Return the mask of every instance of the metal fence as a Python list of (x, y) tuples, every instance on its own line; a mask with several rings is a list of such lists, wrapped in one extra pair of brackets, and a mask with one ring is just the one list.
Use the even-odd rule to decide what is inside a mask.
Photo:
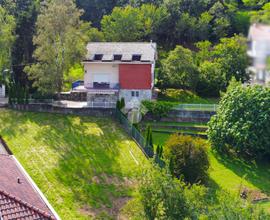
[(172, 109), (177, 110), (183, 110), (200, 111), (212, 111), (216, 112), (218, 108), (218, 105), (216, 104), (180, 104), (176, 106)]
[(101, 108), (112, 109), (116, 108), (116, 102), (88, 102), (87, 105), (87, 107), (92, 108)]
[(116, 110), (116, 118), (119, 123), (123, 126), (125, 130), (137, 143), (145, 155), (149, 158), (153, 157), (153, 150), (150, 146), (146, 146), (146, 142), (145, 139), (135, 126), (131, 123), (130, 123), (126, 117), (122, 112), (117, 109)]

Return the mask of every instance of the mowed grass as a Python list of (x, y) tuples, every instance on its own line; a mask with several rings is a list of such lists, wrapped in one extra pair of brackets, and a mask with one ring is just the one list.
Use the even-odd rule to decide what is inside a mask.
[[(210, 187), (215, 190), (223, 189), (229, 191), (233, 193), (239, 193), (240, 187), (246, 187), (250, 189), (257, 190), (265, 193), (270, 197), (270, 164), (259, 164), (254, 161), (247, 162), (239, 158), (234, 158), (219, 154), (210, 149), (209, 150), (210, 167), (209, 171), (210, 183)], [(170, 135), (166, 134), (157, 133), (153, 132), (153, 140), (156, 145), (159, 144), (164, 145), (168, 139)], [(261, 202), (260, 206), (270, 211), (270, 202)]]
[(105, 212), (110, 216), (114, 215), (115, 218), (120, 215), (122, 206), (136, 194), (137, 177), (145, 167), (149, 166), (148, 162), (143, 154), (132, 140), (128, 137), (120, 126), (111, 119), (105, 118), (83, 117), (41, 113), (25, 113), (8, 110), (0, 110), (0, 133), (3, 137), (15, 155), (51, 203), (62, 219), (91, 219), (95, 214), (99, 215), (100, 213)]

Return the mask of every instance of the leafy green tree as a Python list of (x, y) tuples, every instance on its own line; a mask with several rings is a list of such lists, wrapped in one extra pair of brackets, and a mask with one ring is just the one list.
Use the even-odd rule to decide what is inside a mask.
[(198, 138), (194, 138), (190, 136), (184, 136), (175, 134), (170, 137), (166, 143), (164, 155), (168, 160), (172, 160), (171, 162), (173, 166), (171, 165), (173, 169), (171, 170), (174, 176), (178, 178), (183, 178), (185, 182), (192, 184), (202, 182), (206, 182), (208, 175), (209, 162), (206, 143), (204, 140)]
[(104, 33), (105, 37), (107, 41), (136, 41), (142, 38), (143, 32), (143, 24), (141, 20), (139, 10), (138, 8), (134, 8), (130, 6), (123, 8), (118, 7), (114, 8), (114, 9), (111, 15), (108, 15), (104, 16), (101, 22), (102, 30)]
[(32, 41), (35, 30), (35, 24), (37, 16), (39, 10), (40, 2), (39, 0), (15, 0), (17, 1), (9, 0), (0, 0), (0, 1), (10, 14), (14, 16), (16, 23), (15, 31), (16, 37), (12, 50), (12, 69), (15, 83), (24, 86), (32, 83), (28, 81), (27, 76), (23, 70), (25, 66), (30, 64), (34, 62), (32, 55), (34, 50), (34, 46)]
[(216, 116), (213, 116), (209, 124), (208, 137), (214, 147), (221, 151), (226, 151), (232, 149), (239, 153), (246, 155), (252, 155), (257, 157), (267, 155), (270, 153), (270, 126), (269, 128), (270, 120), (270, 89), (259, 86), (243, 86), (239, 83), (233, 82), (229, 87), (227, 93), (223, 96)]
[(166, 10), (164, 8), (155, 6), (150, 4), (146, 4), (148, 5), (143, 5), (139, 8), (135, 8), (130, 6), (130, 5), (123, 8), (119, 7), (114, 8), (113, 12), (109, 15), (104, 16), (101, 22), (102, 30), (107, 41), (129, 41), (148, 40), (152, 39), (153, 40), (157, 39), (157, 35), (159, 34), (159, 27), (166, 18), (167, 14)]
[(225, 90), (226, 86), (226, 79), (225, 72), (223, 69), (221, 64), (217, 62), (204, 61), (204, 62), (200, 64), (199, 69), (200, 74), (199, 79), (196, 90), (197, 91), (199, 95), (211, 97), (219, 97), (221, 91)]
[(226, 87), (233, 76), (234, 77), (235, 77), (237, 81), (245, 82), (249, 80), (249, 75), (247, 71), (246, 70), (249, 64), (249, 59), (246, 52), (247, 50), (247, 43), (246, 39), (242, 36), (235, 35), (234, 37), (228, 38), (223, 38), (221, 39), (219, 44), (215, 46), (213, 50), (213, 54), (215, 61), (216, 62), (217, 62), (221, 65), (223, 70), (226, 74), (225, 76), (226, 80)]
[(34, 56), (37, 61), (38, 62), (25, 69), (31, 79), (34, 80), (34, 86), (38, 88), (38, 90), (44, 93), (53, 93), (57, 92), (59, 96), (64, 84), (64, 76), (74, 64), (79, 62), (86, 53), (86, 43), (88, 40), (87, 29), (90, 25), (80, 21), (81, 11), (76, 8), (76, 6), (72, 0), (56, 0), (52, 2), (45, 2), (38, 17), (36, 26), (37, 28), (37, 32), (34, 38), (34, 43), (36, 48)]
[(258, 11), (254, 11), (252, 14), (251, 20), (255, 23), (259, 23), (270, 24), (270, 3), (268, 3), (264, 5), (262, 9)]
[[(76, 0), (76, 2), (77, 6), (85, 11), (85, 13), (80, 17), (84, 20), (89, 22), (90, 21), (93, 25), (95, 27), (99, 28), (100, 26), (100, 22), (103, 16), (111, 13), (114, 7), (121, 5), (120, 1), (116, 0)], [(125, 2), (121, 3), (124, 4), (124, 3)]]
[(166, 59), (162, 61), (162, 83), (164, 87), (177, 88), (194, 90), (196, 87), (199, 74), (192, 52), (188, 49), (185, 48), (181, 46), (176, 46), (176, 48), (172, 51), (171, 51)]
[(157, 167), (153, 169), (146, 169), (145, 172), (142, 176), (140, 183), (140, 191), (142, 203), (144, 208), (145, 214), (147, 218), (152, 220), (157, 219), (192, 219), (192, 216), (195, 220), (203, 205), (201, 201), (204, 201), (205, 190), (203, 187), (195, 186), (189, 188), (182, 182), (176, 179), (172, 178), (170, 174), (164, 170)]
[(14, 30), (15, 28), (15, 20), (13, 16), (9, 15), (7, 11), (2, 7), (0, 6), (0, 57), (0, 84), (5, 83), (6, 85), (6, 77), (4, 77), (4, 70), (7, 69), (11, 69), (11, 54), (12, 48), (15, 38)]

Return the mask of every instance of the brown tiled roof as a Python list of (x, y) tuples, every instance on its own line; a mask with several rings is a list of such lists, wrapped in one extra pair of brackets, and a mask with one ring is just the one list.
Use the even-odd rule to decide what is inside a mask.
[(1, 216), (3, 220), (10, 220), (19, 219), (24, 220), (22, 219), (35, 220), (50, 220), (54, 219), (53, 217), (33, 206), (3, 191), (0, 191), (0, 218)]
[[(0, 217), (2, 214), (3, 220), (16, 219), (26, 220), (27, 219), (31, 220), (33, 219), (57, 219), (49, 216), (54, 216), (52, 212), (28, 178), (15, 159), (10, 155), (6, 155), (0, 154)], [(34, 216), (41, 216), (42, 218), (39, 217), (37, 218)], [(15, 218), (11, 216), (18, 216)]]

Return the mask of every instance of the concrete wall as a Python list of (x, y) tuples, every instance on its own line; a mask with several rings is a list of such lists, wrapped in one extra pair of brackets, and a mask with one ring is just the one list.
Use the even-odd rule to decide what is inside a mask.
[(92, 63), (85, 63), (84, 65), (85, 73), (84, 80), (85, 86), (90, 88), (93, 87), (93, 84), (95, 76), (100, 75), (102, 75), (101, 78), (106, 75), (108, 79), (108, 81), (112, 84), (112, 88), (117, 84), (119, 83), (119, 65), (117, 64), (110, 64), (104, 63), (100, 64)]
[(0, 85), (0, 98), (4, 98), (5, 96), (5, 85)]
[(139, 97), (137, 97), (139, 101), (147, 100), (151, 100), (152, 98), (152, 90), (129, 90), (121, 89), (119, 95), (119, 99), (124, 98), (126, 103), (127, 103), (133, 98), (135, 97), (132, 97), (132, 91), (138, 91), (139, 93)]

